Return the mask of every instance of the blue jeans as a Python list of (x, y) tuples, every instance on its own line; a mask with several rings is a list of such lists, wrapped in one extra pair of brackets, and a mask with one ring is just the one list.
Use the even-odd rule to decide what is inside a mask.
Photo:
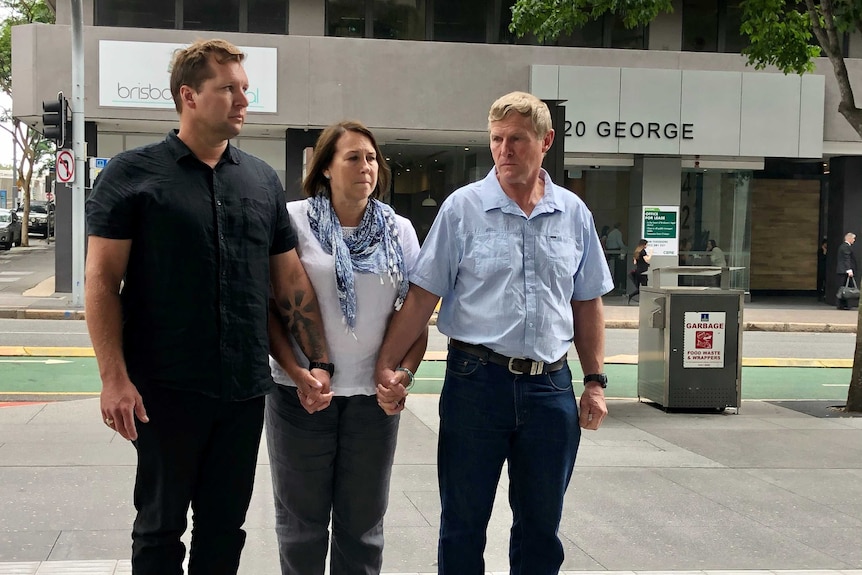
[(334, 397), (329, 408), (309, 415), (300, 404), (294, 388), (281, 386), (266, 398), (266, 430), (273, 484), (277, 535), (282, 573), (286, 575), (324, 575), (327, 551), (330, 545), (328, 528), (331, 516), (332, 534), (329, 571), (333, 575), (378, 575), (381, 569), (384, 542), (383, 521), (388, 503), (390, 476), (396, 447), (399, 416), (388, 416), (378, 405), (375, 396)]
[(496, 490), (504, 462), (509, 462), (509, 501), (513, 514), (509, 556), (512, 575), (549, 575), (558, 573), (563, 560), (563, 549), (557, 534), (562, 512), (563, 500), (574, 466), (580, 438), (577, 405), (568, 364), (555, 373), (535, 376), (511, 374), (506, 367), (489, 363), (459, 350), (449, 349), (447, 371), (440, 400), (440, 429), (438, 449), (438, 475), (442, 508), (438, 559), (440, 575), (482, 575), (484, 571), (483, 553)]

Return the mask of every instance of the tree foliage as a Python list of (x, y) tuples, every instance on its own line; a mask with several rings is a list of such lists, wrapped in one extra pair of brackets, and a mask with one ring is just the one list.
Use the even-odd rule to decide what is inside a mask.
[[(0, 107), (0, 126), (12, 136), (17, 153), (17, 180), (15, 184), (23, 196), (24, 213), (22, 240), (23, 245), (28, 245), (27, 227), (29, 220), (29, 210), (33, 177), (42, 175), (47, 166), (49, 157), (53, 151), (53, 145), (42, 137), (40, 133), (12, 116), (11, 109)], [(36, 23), (54, 23), (55, 15), (49, 6), (42, 0), (0, 0), (0, 8), (5, 16), (0, 25), (0, 90), (11, 99), (12, 95), (12, 28), (17, 25)]]
[[(841, 97), (838, 110), (862, 138), (862, 111), (856, 106), (854, 94), (843, 55), (846, 33), (862, 31), (862, 0), (740, 0), (741, 16), (740, 32), (748, 38), (749, 44), (743, 51), (750, 64), (759, 70), (771, 66), (787, 74), (802, 74), (815, 71), (815, 58), (825, 55), (831, 63)], [(532, 34), (542, 43), (550, 41), (608, 13), (620, 16), (627, 28), (648, 24), (662, 12), (672, 12), (671, 0), (517, 0), (512, 9), (511, 31), (520, 36)], [(862, 413), (862, 308), (859, 310), (856, 346), (846, 410)]]

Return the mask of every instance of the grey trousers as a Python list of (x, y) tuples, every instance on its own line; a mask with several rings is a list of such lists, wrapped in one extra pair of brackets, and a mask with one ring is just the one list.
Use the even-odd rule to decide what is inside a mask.
[(387, 416), (379, 407), (374, 396), (335, 397), (328, 409), (309, 415), (299, 403), (294, 388), (280, 386), (266, 398), (266, 432), (273, 482), (277, 536), (282, 575), (323, 575), (329, 542), (330, 515), (332, 527), (330, 575), (377, 575), (381, 571), (383, 546), (383, 519), (387, 508), (391, 470), (396, 446), (399, 416)]

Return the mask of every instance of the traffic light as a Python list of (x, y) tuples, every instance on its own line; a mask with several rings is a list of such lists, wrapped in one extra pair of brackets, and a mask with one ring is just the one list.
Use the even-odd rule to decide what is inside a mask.
[(54, 140), (59, 148), (63, 148), (70, 147), (71, 141), (71, 122), (68, 116), (68, 108), (67, 101), (62, 92), (60, 92), (56, 100), (43, 101), (42, 105), (43, 111), (42, 119), (43, 121), (43, 135), (48, 139)]

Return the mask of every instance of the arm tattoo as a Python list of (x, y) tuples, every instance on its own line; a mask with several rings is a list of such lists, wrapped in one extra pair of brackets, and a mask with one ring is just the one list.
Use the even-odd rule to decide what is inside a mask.
[(283, 297), (279, 303), (279, 312), (283, 321), (309, 361), (315, 361), (327, 358), (325, 340), (323, 336), (322, 323), (319, 307), (313, 293), (308, 293), (304, 290), (294, 290), (292, 297)]

